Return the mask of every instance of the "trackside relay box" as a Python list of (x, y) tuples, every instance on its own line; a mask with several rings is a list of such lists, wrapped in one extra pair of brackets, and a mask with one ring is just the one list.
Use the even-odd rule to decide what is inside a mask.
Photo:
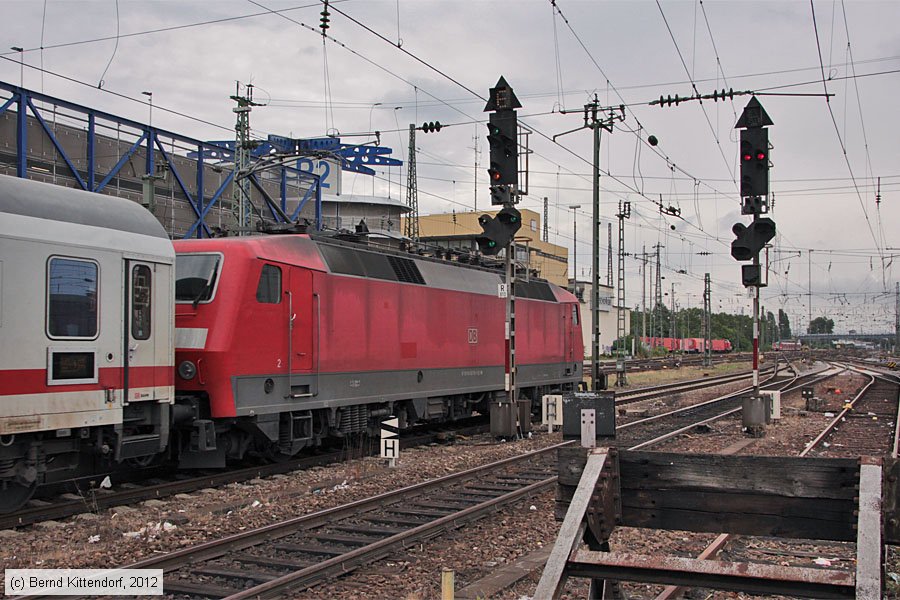
[(562, 433), (564, 438), (581, 439), (581, 409), (593, 409), (595, 413), (596, 438), (607, 438), (615, 436), (615, 392), (599, 391), (601, 392), (576, 392), (564, 394), (562, 399), (563, 413)]

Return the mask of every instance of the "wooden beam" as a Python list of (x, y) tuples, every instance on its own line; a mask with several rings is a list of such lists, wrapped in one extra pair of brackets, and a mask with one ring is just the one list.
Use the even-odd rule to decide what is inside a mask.
[(861, 600), (879, 600), (882, 596), (882, 576), (883, 554), (881, 509), (882, 499), (882, 469), (877, 459), (863, 458), (860, 470), (856, 584), (856, 597)]
[(607, 448), (600, 448), (589, 451), (584, 469), (555, 543), (534, 594), (534, 598), (549, 599), (557, 599), (561, 595), (567, 576), (565, 571), (569, 555), (581, 544), (587, 524), (585, 518), (601, 473), (610, 459)]
[[(700, 560), (691, 558), (646, 556), (627, 553), (613, 553), (579, 550), (571, 557), (566, 566), (566, 572), (571, 576), (590, 578), (614, 578), (626, 581), (659, 584), (689, 585), (695, 587), (812, 598), (854, 598), (855, 590), (853, 573), (827, 569), (792, 567), (778, 565)], [(536, 593), (535, 598), (544, 597)]]
[(809, 458), (758, 456), (734, 456), (621, 451), (619, 460), (623, 487), (638, 490), (678, 489), (704, 491), (729, 491), (798, 498), (825, 498), (843, 500), (855, 499), (858, 479), (858, 464), (855, 459)]
[(882, 494), (883, 501), (882, 506), (884, 534), (884, 542), (889, 545), (900, 545), (900, 462), (895, 458), (885, 458), (883, 467)]
[[(731, 534), (720, 534), (706, 549), (698, 555), (697, 560), (712, 560), (724, 548), (731, 538)], [(686, 588), (682, 586), (668, 585), (654, 600), (672, 600), (676, 598), (680, 598)]]

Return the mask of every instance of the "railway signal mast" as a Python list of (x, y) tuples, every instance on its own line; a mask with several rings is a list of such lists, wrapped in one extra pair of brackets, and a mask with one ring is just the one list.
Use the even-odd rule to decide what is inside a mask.
[(741, 179), (740, 183), (741, 215), (752, 215), (753, 219), (750, 224), (737, 223), (731, 228), (736, 237), (731, 246), (731, 254), (737, 261), (751, 261), (742, 266), (742, 282), (744, 286), (754, 288), (753, 313), (753, 374), (754, 396), (759, 398), (759, 288), (767, 286), (767, 280), (760, 264), (759, 253), (776, 234), (776, 226), (774, 220), (761, 215), (768, 214), (769, 172), (770, 164), (768, 134), (767, 126), (774, 124), (756, 97), (752, 97), (734, 128), (741, 129), (740, 142)]
[(531, 426), (529, 418), (519, 410), (516, 382), (515, 326), (515, 234), (521, 226), (521, 214), (514, 206), (527, 191), (519, 188), (519, 153), (518, 126), (516, 110), (521, 104), (502, 75), (494, 88), (490, 88), (490, 95), (484, 111), (490, 112), (487, 136), (490, 148), (490, 162), (489, 169), (491, 205), (502, 207), (495, 217), (481, 215), (478, 219), (484, 233), (475, 239), (484, 255), (495, 255), (505, 249), (505, 283), (498, 292), (501, 297), (505, 296), (506, 308), (505, 344), (506, 348), (505, 371), (505, 390), (507, 395), (504, 401), (491, 403), (491, 433), (498, 436), (511, 437), (518, 432), (517, 420), (523, 431)]

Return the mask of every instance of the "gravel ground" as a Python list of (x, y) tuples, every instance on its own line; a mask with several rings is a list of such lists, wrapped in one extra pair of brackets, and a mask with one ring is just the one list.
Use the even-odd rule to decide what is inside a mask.
[(167, 552), (208, 540), (368, 497), (384, 491), (417, 483), (560, 442), (562, 437), (544, 434), (512, 443), (497, 443), (487, 436), (458, 440), (452, 445), (434, 445), (402, 451), (397, 468), (390, 469), (378, 458), (357, 459), (338, 466), (317, 468), (288, 475), (280, 475), (174, 497), (167, 500), (151, 500), (137, 505), (84, 514), (59, 522), (47, 522), (15, 531), (0, 531), (0, 564), (5, 568), (100, 568), (112, 565), (126, 565), (160, 552)]
[[(379, 458), (358, 459), (339, 466), (318, 468), (176, 497), (167, 501), (149, 501), (139, 505), (84, 515), (58, 523), (43, 524), (13, 532), (0, 532), (0, 559), (5, 568), (94, 568), (129, 564), (142, 558), (370, 496), (377, 493), (444, 475), (561, 441), (560, 434), (535, 433), (534, 438), (501, 444), (482, 436), (459, 440), (454, 444), (403, 450), (397, 467), (389, 470)], [(553, 517), (554, 495), (551, 491), (509, 508), (449, 536), (409, 548), (405, 554), (369, 566), (332, 583), (291, 596), (297, 598), (336, 598), (425, 600), (440, 597), (441, 569), (454, 569), (457, 590), (534, 551), (554, 544), (559, 525)], [(807, 412), (799, 392), (783, 397), (783, 419), (741, 452), (757, 454), (797, 455), (828, 421), (822, 412)], [(848, 567), (853, 545), (805, 544), (787, 547), (779, 540), (741, 538), (728, 552), (777, 562), (829, 558), (835, 568)], [(613, 549), (648, 554), (697, 555), (714, 536), (618, 528), (611, 541)], [(684, 435), (658, 449), (667, 451), (716, 452), (746, 437), (741, 433), (739, 419), (712, 425), (708, 431)], [(828, 402), (825, 409), (839, 409), (845, 398), (861, 385), (861, 377), (845, 374), (816, 390)], [(518, 600), (532, 595), (540, 573), (536, 573), (491, 598)], [(723, 394), (719, 387), (661, 401), (658, 409)], [(651, 598), (661, 587), (625, 584), (631, 598)], [(584, 580), (569, 581), (564, 598), (585, 598), (588, 586)], [(743, 594), (711, 593), (693, 597), (744, 598)], [(889, 571), (900, 572), (897, 556), (889, 552)]]

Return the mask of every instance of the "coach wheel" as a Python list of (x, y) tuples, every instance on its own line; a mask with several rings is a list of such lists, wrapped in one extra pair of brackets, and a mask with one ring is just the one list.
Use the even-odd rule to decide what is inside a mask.
[(21, 484), (15, 481), (8, 480), (0, 483), (0, 514), (4, 514), (16, 511), (23, 507), (33, 495), (37, 486), (37, 481), (27, 485)]

